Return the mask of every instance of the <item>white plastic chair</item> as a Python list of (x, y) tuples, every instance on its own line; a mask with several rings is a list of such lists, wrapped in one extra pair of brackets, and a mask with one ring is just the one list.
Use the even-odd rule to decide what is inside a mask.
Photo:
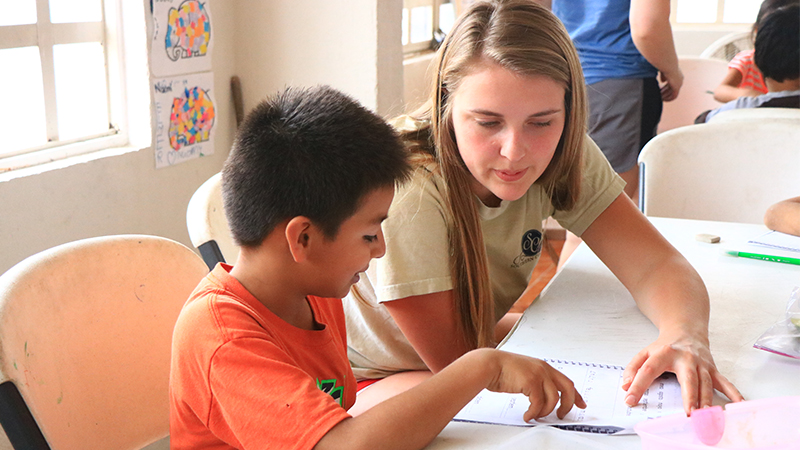
[(708, 46), (699, 56), (702, 58), (718, 59), (727, 62), (731, 61), (739, 52), (753, 49), (754, 45), (751, 31), (745, 31), (743, 32), (733, 32), (721, 37)]
[(221, 173), (217, 173), (211, 177), (198, 188), (191, 198), (187, 208), (187, 227), (191, 242), (199, 251), (210, 270), (219, 262), (227, 262), (233, 265), (238, 257), (239, 248), (234, 242), (230, 234), (227, 218), (224, 213), (221, 192)]
[(166, 437), (169, 432), (169, 403), (168, 392), (172, 330), (182, 306), (208, 270), (202, 260), (190, 249), (172, 240), (152, 236), (124, 235), (87, 239), (55, 247), (27, 258), (0, 276), (0, 422), (15, 449), (138, 449)]
[(639, 156), (640, 172), (640, 207), (647, 216), (668, 217), (763, 224), (763, 213), (772, 203), (796, 196), (800, 185), (800, 127), (791, 122), (732, 122), (702, 124), (676, 129), (655, 137), (646, 145)]
[(796, 126), (800, 126), (800, 109), (790, 108), (777, 108), (766, 107), (762, 108), (747, 108), (723, 111), (711, 117), (709, 123), (731, 122), (774, 121), (785, 121), (796, 124)]
[(693, 57), (679, 57), (679, 64), (684, 76), (684, 82), (677, 98), (669, 102), (664, 102), (662, 116), (658, 126), (659, 133), (683, 126), (692, 125), (696, 117), (705, 111), (718, 107), (722, 104), (713, 99), (713, 91), (723, 79), (727, 72), (727, 63), (722, 60)]

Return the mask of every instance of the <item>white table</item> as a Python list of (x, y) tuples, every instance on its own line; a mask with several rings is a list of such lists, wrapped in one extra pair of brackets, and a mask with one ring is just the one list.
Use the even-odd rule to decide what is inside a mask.
[[(719, 370), (734, 383), (747, 400), (788, 395), (800, 395), (800, 361), (752, 348), (756, 339), (776, 321), (781, 319), (793, 288), (800, 285), (800, 266), (728, 256), (721, 250), (726, 243), (743, 242), (768, 230), (760, 225), (659, 218), (649, 218), (659, 231), (684, 255), (700, 274), (709, 292), (711, 308), (710, 329), (711, 349)], [(629, 293), (587, 246), (581, 245), (533, 304), (524, 313), (512, 335), (501, 347), (505, 350), (535, 356), (626, 365), (634, 355), (657, 337), (657, 329), (638, 309)], [(525, 428), (451, 422), (430, 445), (429, 449), (467, 449), (492, 448), (531, 432)], [(552, 430), (536, 432), (548, 438), (536, 442), (550, 448), (600, 448), (641, 449), (641, 443), (637, 436), (597, 436)], [(695, 241), (697, 233), (711, 233), (723, 238), (719, 245)]]

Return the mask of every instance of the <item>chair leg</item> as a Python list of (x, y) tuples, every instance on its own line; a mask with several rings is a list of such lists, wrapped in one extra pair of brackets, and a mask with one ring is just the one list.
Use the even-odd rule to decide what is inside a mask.
[(9, 381), (0, 384), (0, 422), (10, 442), (15, 450), (50, 450), (49, 446), (25, 402), (15, 385)]

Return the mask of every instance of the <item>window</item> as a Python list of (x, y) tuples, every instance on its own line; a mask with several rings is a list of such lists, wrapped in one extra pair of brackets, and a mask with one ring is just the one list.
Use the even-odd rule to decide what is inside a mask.
[(672, 3), (672, 16), (675, 23), (680, 24), (709, 24), (713, 25), (734, 24), (752, 24), (755, 20), (762, 0), (678, 0)]
[(405, 54), (415, 53), (435, 49), (442, 40), (444, 36), (452, 28), (456, 14), (454, 0), (404, 0), (402, 14), (402, 39), (403, 49)]
[(0, 172), (109, 147), (126, 145), (124, 98), (122, 84), (119, 38), (115, 25), (119, 17), (116, 1), (90, 0), (17, 0), (3, 3), (0, 13), (0, 82), (0, 162)]

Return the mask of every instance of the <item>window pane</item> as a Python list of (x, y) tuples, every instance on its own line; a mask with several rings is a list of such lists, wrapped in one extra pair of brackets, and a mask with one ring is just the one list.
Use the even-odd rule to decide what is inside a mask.
[(433, 10), (432, 6), (412, 7), (410, 14), (410, 37), (411, 43), (416, 43), (430, 41), (433, 37), (433, 32), (432, 25), (433, 19), (432, 14)]
[(97, 22), (102, 20), (102, 5), (101, 0), (49, 0), (51, 23), (58, 23), (91, 22)]
[(449, 1), (440, 5), (439, 14), (439, 29), (446, 34), (451, 30), (455, 20), (455, 8), (453, 3)]
[(676, 19), (678, 23), (715, 23), (717, 15), (717, 0), (678, 0), (677, 7), (677, 15)]
[(59, 44), (53, 47), (59, 139), (66, 140), (104, 132), (109, 129), (105, 66), (102, 46), (98, 43)]
[(409, 42), (409, 13), (408, 8), (402, 8), (402, 37), (401, 39), (402, 45), (407, 45)]
[(761, 0), (726, 0), (724, 5), (723, 14), (723, 22), (728, 23), (754, 23), (756, 19), (761, 2)]
[(13, 67), (18, 70), (0, 70), (0, 145), (0, 154), (6, 154), (20, 150), (46, 144), (47, 140), (46, 134), (43, 85), (40, 59), (38, 47), (25, 47), (0, 50), (0, 67)]
[(0, 26), (14, 25), (33, 24), (37, 22), (35, 0), (6, 0), (0, 2)]

